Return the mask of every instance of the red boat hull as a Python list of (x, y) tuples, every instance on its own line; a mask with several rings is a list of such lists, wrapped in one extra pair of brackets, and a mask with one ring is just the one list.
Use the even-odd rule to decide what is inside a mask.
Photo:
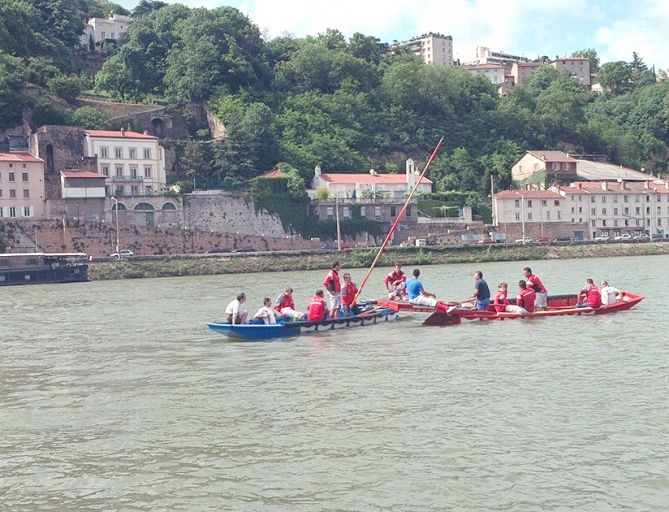
[(544, 311), (538, 311), (531, 313), (524, 313), (496, 312), (491, 306), (489, 310), (482, 311), (460, 308), (452, 308), (452, 304), (441, 302), (435, 307), (423, 306), (417, 306), (409, 303), (383, 299), (375, 301), (381, 306), (401, 312), (430, 313), (423, 325), (450, 325), (460, 323), (464, 320), (498, 320), (524, 318), (538, 318), (571, 315), (579, 316), (584, 315), (597, 315), (613, 313), (630, 309), (643, 300), (643, 296), (629, 292), (621, 292), (621, 299), (610, 305), (593, 308), (576, 308), (577, 295), (560, 295), (548, 297), (548, 309)]

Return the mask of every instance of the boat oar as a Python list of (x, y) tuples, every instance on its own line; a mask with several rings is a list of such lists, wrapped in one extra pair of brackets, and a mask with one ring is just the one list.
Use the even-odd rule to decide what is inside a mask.
[(396, 228), (403, 216), (407, 208), (409, 203), (435, 157), (445, 137), (441, 137), (425, 165), (424, 169), (415, 182), (408, 196), (390, 228), (370, 267), (361, 282), (354, 299), (354, 303), (359, 296), (371, 273), (389, 241)]

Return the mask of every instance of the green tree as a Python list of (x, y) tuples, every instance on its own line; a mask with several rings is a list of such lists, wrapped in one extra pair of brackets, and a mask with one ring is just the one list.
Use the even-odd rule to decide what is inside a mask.
[(76, 125), (89, 129), (103, 129), (108, 128), (108, 123), (106, 115), (95, 107), (85, 106), (75, 110), (72, 121)]
[(68, 101), (74, 101), (81, 91), (81, 80), (79, 76), (75, 75), (58, 75), (48, 80), (47, 84), (50, 91), (54, 94)]
[(623, 94), (631, 90), (633, 82), (633, 74), (631, 66), (627, 63), (623, 61), (617, 61), (603, 64), (598, 74), (598, 79), (601, 85), (615, 95), (616, 94)]
[(118, 54), (107, 59), (100, 70), (96, 73), (95, 80), (95, 85), (97, 89), (109, 92), (113, 98), (119, 98), (124, 101), (127, 95), (135, 95), (139, 87), (139, 83), (133, 79), (131, 70), (127, 68), (122, 56)]
[(136, 19), (140, 17), (168, 6), (168, 4), (162, 1), (156, 0), (141, 0), (139, 4), (133, 9), (132, 13), (132, 17)]
[(0, 129), (8, 128), (16, 125), (21, 122), (21, 118), (22, 110), (26, 103), (26, 99), (22, 93), (25, 77), (25, 73), (22, 68), (21, 60), (6, 54), (0, 53)]

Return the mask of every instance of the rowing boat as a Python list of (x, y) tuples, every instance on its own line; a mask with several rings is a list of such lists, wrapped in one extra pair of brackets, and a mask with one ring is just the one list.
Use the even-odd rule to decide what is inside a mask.
[(209, 329), (222, 334), (233, 340), (242, 341), (265, 341), (282, 338), (294, 337), (304, 333), (332, 330), (343, 328), (368, 326), (383, 321), (387, 321), (398, 317), (397, 311), (389, 308), (378, 307), (368, 311), (364, 311), (354, 316), (332, 319), (327, 319), (320, 322), (296, 321), (287, 321), (274, 324), (233, 324), (226, 322), (211, 322), (207, 324)]
[[(397, 312), (418, 313), (430, 313), (423, 324), (433, 326), (458, 324), (463, 321), (480, 320), (497, 320), (527, 318), (540, 318), (558, 316), (570, 316), (599, 315), (613, 313), (630, 309), (645, 298), (641, 295), (625, 291), (620, 293), (620, 298), (612, 304), (595, 308), (590, 307), (576, 308), (577, 294), (549, 296), (547, 301), (548, 309), (529, 313), (498, 312), (491, 306), (486, 310), (478, 310), (455, 307), (451, 304), (442, 302), (438, 303), (435, 307), (414, 305), (406, 302), (382, 299), (376, 301), (377, 305)], [(514, 300), (510, 298), (509, 302), (513, 304)]]

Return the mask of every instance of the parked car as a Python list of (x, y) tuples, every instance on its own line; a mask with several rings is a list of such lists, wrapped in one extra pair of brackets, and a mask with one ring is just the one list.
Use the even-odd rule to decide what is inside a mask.
[(532, 242), (532, 238), (526, 237), (525, 237), (515, 240), (515, 243), (527, 244)]
[(619, 241), (621, 241), (632, 240), (632, 236), (630, 234), (626, 233), (619, 235), (614, 237), (614, 240)]
[(236, 249), (235, 249), (231, 252), (240, 253), (250, 252), (254, 252), (256, 251), (254, 248), (250, 247), (241, 247)]
[(600, 235), (595, 237), (594, 237), (593, 241), (598, 242), (609, 241), (610, 239), (608, 235)]
[(637, 241), (648, 241), (650, 240), (650, 236), (646, 234), (639, 234), (641, 235), (636, 235), (632, 237), (632, 240)]
[(121, 250), (121, 251), (117, 253), (113, 253), (108, 256), (111, 258), (119, 259), (124, 259), (129, 258), (134, 256), (134, 253), (130, 250)]
[(556, 238), (551, 241), (553, 242), (570, 242), (572, 241), (571, 237), (565, 236), (559, 236), (561, 237), (556, 237)]
[(535, 239), (534, 238), (534, 243), (546, 243), (551, 241), (551, 238), (546, 236), (542, 236)]
[(206, 252), (208, 254), (227, 253), (231, 252), (231, 249), (227, 248), (220, 247), (216, 247), (211, 249)]
[(325, 243), (321, 246), (322, 251), (323, 250), (328, 250), (332, 251), (333, 250), (337, 250), (337, 246), (336, 242), (332, 242), (330, 241)]

